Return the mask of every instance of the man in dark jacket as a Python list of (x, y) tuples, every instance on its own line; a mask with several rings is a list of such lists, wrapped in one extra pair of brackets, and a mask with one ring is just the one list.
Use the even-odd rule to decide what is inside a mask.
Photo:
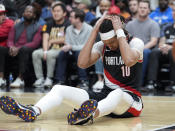
[(24, 21), (22, 21), (15, 25), (11, 30), (9, 34), (8, 41), (7, 46), (8, 44), (9, 50), (9, 54), (11, 57), (13, 61), (18, 61), (18, 64), (19, 72), (18, 76), (14, 82), (9, 85), (12, 87), (19, 87), (24, 86), (23, 74), (25, 73), (27, 62), (28, 64), (29, 57), (34, 49), (38, 47), (41, 41), (41, 29), (40, 24), (35, 21), (37, 16), (36, 13), (36, 9), (31, 5), (30, 5), (26, 7), (24, 12), (23, 15)]

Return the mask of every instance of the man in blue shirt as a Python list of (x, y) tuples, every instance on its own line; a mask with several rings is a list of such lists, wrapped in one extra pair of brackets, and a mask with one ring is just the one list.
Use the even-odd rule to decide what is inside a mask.
[(157, 7), (157, 9), (150, 14), (150, 18), (157, 22), (160, 26), (166, 23), (173, 23), (172, 9), (168, 6), (169, 0), (159, 0), (159, 7)]

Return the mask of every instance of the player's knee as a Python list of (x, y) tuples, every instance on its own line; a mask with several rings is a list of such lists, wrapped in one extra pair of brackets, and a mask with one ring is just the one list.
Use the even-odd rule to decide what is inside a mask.
[(123, 95), (123, 91), (119, 88), (117, 89), (115, 89), (112, 93), (119, 95), (123, 96), (121, 95)]

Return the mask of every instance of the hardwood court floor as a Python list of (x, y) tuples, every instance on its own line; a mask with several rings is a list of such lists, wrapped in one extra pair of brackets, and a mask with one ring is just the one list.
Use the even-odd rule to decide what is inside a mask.
[[(95, 118), (94, 124), (85, 126), (71, 126), (67, 124), (67, 119), (66, 121), (67, 114), (73, 110), (72, 106), (65, 101), (63, 103), (59, 108), (57, 107), (41, 115), (36, 121), (32, 123), (28, 123), (24, 122), (20, 119), (16, 118), (16, 116), (11, 116), (4, 113), (0, 109), (0, 130), (27, 131), (144, 131), (151, 130), (165, 126), (175, 124), (175, 97), (152, 96), (143, 96), (144, 108), (144, 109), (140, 117), (136, 118), (112, 119), (114, 118), (104, 117), (96, 119)], [(45, 94), (41, 93), (17, 93), (19, 94), (11, 93), (2, 93), (1, 91), (0, 96), (5, 95), (11, 96), (12, 97), (22, 104), (34, 104)]]

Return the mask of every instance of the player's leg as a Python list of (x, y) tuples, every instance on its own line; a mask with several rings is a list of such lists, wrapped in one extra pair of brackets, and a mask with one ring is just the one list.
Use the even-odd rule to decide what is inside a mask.
[(47, 94), (37, 102), (34, 106), (39, 108), (41, 110), (41, 114), (42, 113), (52, 108), (60, 105), (63, 100), (64, 99), (70, 101), (70, 103), (77, 104), (75, 105), (79, 106), (85, 101), (89, 99), (89, 95), (88, 94), (85, 90), (81, 89), (68, 86), (60, 85), (55, 85), (48, 94)]
[(109, 114), (113, 112), (117, 114), (118, 115), (122, 114), (128, 110), (131, 106), (133, 104), (134, 100), (130, 95), (125, 92), (123, 92), (120, 88), (115, 90), (111, 92), (110, 92), (106, 98), (100, 101), (99, 100), (98, 107), (98, 108), (95, 113), (94, 117), (101, 117)]
[(35, 120), (38, 115), (40, 115), (41, 112), (44, 112), (48, 110), (53, 107), (58, 106), (60, 105), (63, 99), (66, 99), (80, 106), (83, 102), (89, 99), (89, 95), (88, 94), (85, 90), (67, 86), (57, 85), (52, 88), (52, 89), (47, 95), (40, 99), (38, 103), (34, 106), (28, 107), (29, 106), (24, 106), (20, 104), (12, 98), (10, 97), (4, 96), (0, 98), (0, 106), (1, 108), (5, 113), (19, 116), (19, 117), (28, 122), (33, 121)]

